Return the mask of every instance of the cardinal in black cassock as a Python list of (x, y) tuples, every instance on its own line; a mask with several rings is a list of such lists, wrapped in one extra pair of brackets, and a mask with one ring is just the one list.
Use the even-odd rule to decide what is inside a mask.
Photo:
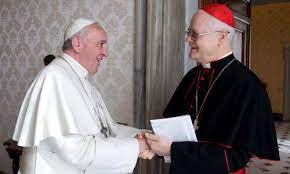
[[(149, 143), (157, 154), (167, 154), (162, 152), (169, 148), (171, 159), (170, 174), (223, 174), (228, 173), (241, 174), (245, 174), (245, 168), (251, 157), (272, 160), (279, 160), (279, 155), (275, 130), (270, 103), (265, 88), (257, 76), (245, 66), (235, 59), (230, 47), (227, 47), (227, 38), (234, 27), (234, 22), (232, 13), (225, 5), (219, 4), (214, 4), (205, 7), (197, 12), (193, 17), (188, 31), (186, 40), (191, 47), (190, 56), (198, 61), (201, 64), (189, 71), (182, 80), (166, 108), (164, 112), (164, 117), (173, 117), (181, 115), (189, 114), (193, 120), (196, 131), (198, 142), (170, 142), (169, 146), (162, 146), (164, 137), (159, 137), (158, 135), (146, 134)], [(218, 26), (211, 23), (206, 24), (206, 18), (210, 16), (216, 18), (223, 28), (209, 32), (199, 33), (194, 30), (205, 29), (209, 29), (205, 25)], [(211, 39), (217, 39), (216, 47), (211, 46), (216, 42), (204, 37), (217, 37)], [(213, 54), (210, 54), (213, 47)]]
[[(201, 109), (198, 118), (198, 128), (196, 132), (199, 143), (190, 142), (172, 143), (171, 150), (171, 173), (227, 173), (227, 163), (231, 171), (237, 171), (244, 168), (251, 157), (257, 157), (265, 159), (279, 160), (276, 136), (272, 117), (271, 106), (266, 92), (262, 84), (255, 74), (242, 65), (239, 61), (235, 59), (233, 54), (230, 55), (220, 60), (210, 63), (211, 70), (204, 69), (201, 65), (194, 68), (185, 76), (179, 85), (164, 112), (164, 117), (170, 117), (180, 115), (190, 114), (193, 121), (196, 119), (196, 102), (195, 95), (198, 94), (198, 109)], [(205, 96), (209, 89), (210, 81), (216, 80), (206, 99)], [(218, 79), (216, 77), (228, 63), (231, 63), (223, 72)], [(203, 101), (205, 104), (201, 107)]]

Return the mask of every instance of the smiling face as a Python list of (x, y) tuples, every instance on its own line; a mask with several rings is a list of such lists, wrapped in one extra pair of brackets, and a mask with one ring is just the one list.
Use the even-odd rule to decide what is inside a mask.
[[(186, 41), (188, 44), (190, 48), (189, 56), (197, 61), (202, 64), (209, 63), (215, 56), (216, 52), (218, 48), (218, 41), (217, 34), (219, 33), (213, 33), (211, 34), (199, 36), (196, 40), (189, 35), (186, 36)], [(213, 28), (209, 25), (210, 19), (204, 11), (200, 10), (192, 17), (191, 22), (189, 28), (188, 27), (189, 32), (198, 34), (202, 33), (213, 32)]]
[(95, 24), (88, 26), (86, 30), (81, 36), (80, 40), (79, 41), (80, 46), (79, 49), (79, 62), (91, 75), (96, 73), (100, 64), (103, 59), (103, 58), (108, 56), (107, 39), (107, 35), (105, 31), (99, 26)]

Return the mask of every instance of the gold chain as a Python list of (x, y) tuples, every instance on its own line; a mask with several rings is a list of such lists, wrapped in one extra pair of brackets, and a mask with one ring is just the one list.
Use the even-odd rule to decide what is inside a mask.
[[(199, 121), (199, 116), (203, 107), (208, 96), (211, 90), (216, 82), (227, 67), (231, 65), (235, 59), (234, 59), (231, 61), (222, 69), (213, 82), (210, 86), (207, 92), (205, 97), (204, 97), (203, 101), (199, 110), (198, 109), (198, 89), (196, 86), (196, 93), (195, 97), (196, 103), (196, 116), (194, 122), (194, 126), (195, 130), (198, 130), (199, 126), (198, 127)], [(198, 78), (197, 85), (199, 80), (200, 75), (200, 73)]]

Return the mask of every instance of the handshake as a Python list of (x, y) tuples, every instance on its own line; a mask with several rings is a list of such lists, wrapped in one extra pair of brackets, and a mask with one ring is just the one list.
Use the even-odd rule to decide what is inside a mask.
[(137, 134), (136, 137), (139, 143), (139, 158), (146, 159), (152, 159), (155, 155), (156, 154), (160, 156), (169, 156), (170, 154), (170, 152), (172, 141), (170, 140), (166, 137), (161, 136), (152, 134), (153, 133), (145, 132), (141, 132)]

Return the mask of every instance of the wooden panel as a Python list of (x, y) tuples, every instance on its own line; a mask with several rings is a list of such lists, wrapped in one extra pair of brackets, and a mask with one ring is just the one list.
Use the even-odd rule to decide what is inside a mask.
[(290, 121), (290, 87), (290, 43), (285, 43), (284, 46), (284, 97), (283, 116), (283, 120)]
[(250, 17), (250, 2), (246, 0), (199, 0), (199, 7), (203, 7), (203, 6), (215, 3), (227, 4), (227, 5), (231, 10), (236, 12), (244, 16), (249, 17)]
[[(235, 39), (233, 45), (233, 49), (236, 56), (245, 66), (249, 67), (250, 40), (250, 26), (248, 22), (248, 21), (238, 17), (235, 17), (235, 30), (236, 34)], [(239, 51), (237, 53), (237, 50), (241, 50)], [(237, 47), (240, 46), (239, 48)]]
[(199, 8), (203, 7), (210, 4), (214, 3), (214, 0), (199, 0)]
[(230, 9), (246, 17), (250, 17), (250, 2), (249, 2), (242, 0), (232, 0), (227, 3)]
[(259, 5), (270, 4), (275, 3), (286, 2), (290, 2), (290, 0), (252, 0), (251, 3), (253, 5)]

